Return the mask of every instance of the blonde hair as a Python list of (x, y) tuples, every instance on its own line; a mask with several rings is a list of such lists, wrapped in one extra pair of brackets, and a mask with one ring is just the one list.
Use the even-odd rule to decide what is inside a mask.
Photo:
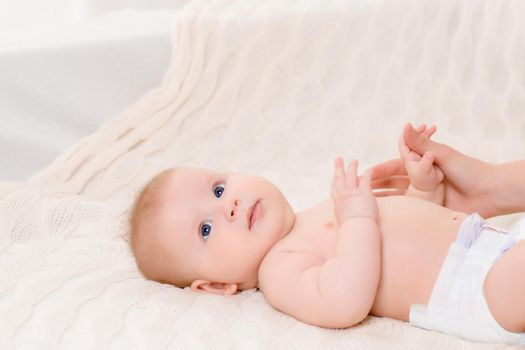
[(162, 195), (168, 183), (169, 178), (176, 172), (177, 168), (171, 168), (163, 171), (153, 178), (144, 188), (138, 196), (133, 207), (130, 219), (131, 236), (130, 241), (132, 250), (138, 267), (141, 273), (148, 279), (154, 280), (159, 282), (173, 284), (179, 287), (186, 287), (192, 282), (180, 276), (174, 276), (173, 269), (174, 261), (164, 261), (168, 258), (162, 252), (162, 245), (158, 240), (157, 230), (160, 228), (157, 226), (158, 216), (162, 203)]

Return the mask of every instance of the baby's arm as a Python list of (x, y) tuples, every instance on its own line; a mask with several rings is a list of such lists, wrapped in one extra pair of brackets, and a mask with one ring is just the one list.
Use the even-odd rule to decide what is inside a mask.
[[(438, 167), (434, 165), (434, 156), (429, 150), (421, 155), (415, 152), (408, 147), (405, 140), (407, 130), (405, 129), (403, 135), (401, 135), (398, 145), (400, 155), (403, 160), (408, 176), (410, 180), (410, 184), (406, 192), (406, 195), (414, 196), (442, 205), (444, 204), (444, 197), (445, 193), (443, 172)], [(420, 136), (429, 139), (436, 129), (433, 125), (431, 128), (426, 129), (426, 127), (420, 131)]]
[(367, 172), (361, 178), (357, 178), (357, 161), (350, 161), (346, 175), (343, 160), (337, 157), (334, 166), (334, 178), (332, 186), (332, 195), (335, 213), (339, 223), (338, 235), (335, 256), (325, 260), (307, 253), (284, 251), (277, 254), (268, 265), (263, 263), (259, 272), (260, 286), (268, 301), (276, 308), (304, 322), (322, 327), (337, 328), (349, 327), (362, 321), (369, 313), (374, 301), (380, 279), (381, 255), (381, 239), (378, 224), (378, 213), (377, 202), (371, 191), (370, 184), (371, 172)]

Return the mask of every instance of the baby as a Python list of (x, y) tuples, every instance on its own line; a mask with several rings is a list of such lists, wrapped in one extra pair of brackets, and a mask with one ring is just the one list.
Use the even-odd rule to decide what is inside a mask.
[[(282, 193), (270, 182), (257, 176), (192, 168), (175, 168), (164, 171), (150, 182), (136, 202), (131, 219), (131, 245), (139, 268), (146, 278), (196, 290), (219, 294), (231, 294), (244, 289), (259, 288), (273, 307), (304, 322), (322, 327), (343, 328), (357, 324), (368, 315), (395, 318), (425, 328), (459, 336), (474, 341), (525, 343), (525, 279), (514, 276), (525, 276), (525, 244), (518, 241), (525, 238), (525, 224), (508, 234), (488, 226), (478, 214), (469, 215), (442, 207), (446, 182), (431, 153), (418, 154), (407, 147), (405, 139), (413, 136), (406, 127), (399, 143), (399, 150), (411, 182), (405, 196), (374, 196), (371, 187), (371, 170), (357, 177), (357, 161), (351, 159), (346, 170), (342, 158), (336, 157), (330, 198), (307, 210), (295, 213)], [(428, 143), (436, 128), (422, 127), (417, 130), (417, 142)]]

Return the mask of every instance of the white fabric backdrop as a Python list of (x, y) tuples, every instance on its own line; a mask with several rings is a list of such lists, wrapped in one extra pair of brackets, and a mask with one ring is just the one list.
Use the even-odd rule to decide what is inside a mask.
[(175, 10), (136, 11), (132, 9), (114, 12), (90, 17), (80, 22), (70, 24), (50, 34), (31, 36), (0, 48), (0, 150), (0, 180), (22, 181), (49, 163), (70, 146), (96, 129), (103, 122), (120, 112), (141, 96), (144, 92), (160, 84), (162, 77), (168, 66), (171, 54), (170, 27)]

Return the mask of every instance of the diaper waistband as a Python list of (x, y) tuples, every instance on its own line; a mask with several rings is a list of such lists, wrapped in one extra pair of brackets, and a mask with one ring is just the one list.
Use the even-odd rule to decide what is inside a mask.
[[(517, 242), (515, 235), (503, 230), (490, 226), (478, 213), (473, 213), (466, 218), (461, 225), (457, 235), (455, 243), (465, 248), (469, 249), (476, 243), (476, 248), (487, 252), (492, 252), (495, 256), (499, 256), (516, 244)], [(478, 242), (483, 232), (488, 233), (482, 237), (482, 242)]]
[(466, 248), (470, 248), (478, 239), (482, 232), (485, 225), (484, 219), (477, 213), (473, 213), (464, 219), (457, 234), (456, 243)]

